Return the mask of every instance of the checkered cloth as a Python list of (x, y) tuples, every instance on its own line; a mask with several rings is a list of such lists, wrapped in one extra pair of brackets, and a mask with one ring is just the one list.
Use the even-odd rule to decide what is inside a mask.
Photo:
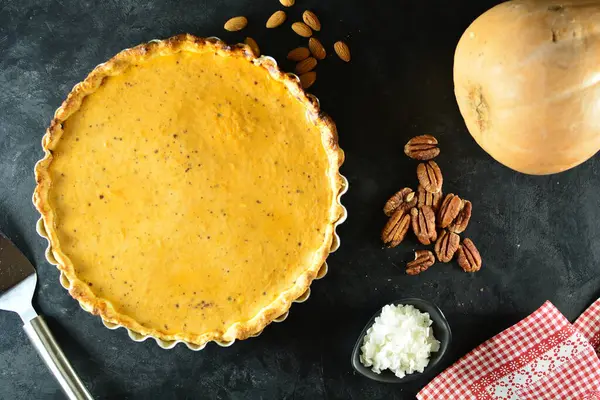
[(431, 381), (416, 397), (420, 400), (470, 399), (487, 400), (545, 399), (552, 400), (575, 399), (600, 400), (600, 360), (596, 351), (600, 350), (600, 299), (590, 306), (572, 325), (550, 302), (544, 303), (539, 309), (518, 323), (493, 337), (473, 350)]

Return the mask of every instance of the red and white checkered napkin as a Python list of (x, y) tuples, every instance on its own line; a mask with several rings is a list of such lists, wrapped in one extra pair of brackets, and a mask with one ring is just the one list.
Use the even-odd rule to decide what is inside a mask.
[(476, 348), (435, 378), (416, 395), (419, 400), (472, 399), (498, 400), (513, 399), (557, 400), (570, 399), (600, 400), (600, 360), (597, 353), (600, 342), (600, 299), (590, 306), (572, 325), (549, 301), (545, 303), (539, 309), (518, 323), (493, 337)]

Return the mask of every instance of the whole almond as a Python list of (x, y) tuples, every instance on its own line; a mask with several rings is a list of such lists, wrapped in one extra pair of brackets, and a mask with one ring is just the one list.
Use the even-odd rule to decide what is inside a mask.
[(292, 24), (292, 29), (299, 35), (303, 37), (308, 37), (312, 36), (312, 29), (306, 24), (302, 22), (296, 22)]
[(275, 28), (281, 25), (286, 19), (286, 14), (284, 11), (280, 10), (272, 14), (269, 18), (266, 23), (266, 27), (269, 28)]
[(303, 74), (299, 76), (301, 84), (303, 89), (307, 89), (313, 85), (316, 80), (316, 73), (315, 71), (311, 71)]
[(315, 58), (319, 60), (323, 60), (326, 56), (326, 51), (324, 47), (321, 42), (317, 39), (313, 37), (312, 36), (309, 40), (309, 47), (310, 51)]
[(259, 57), (260, 55), (260, 51), (259, 47), (257, 43), (253, 38), (249, 37), (248, 36), (245, 40), (245, 44), (247, 44), (250, 48), (256, 57)]
[(347, 44), (341, 41), (339, 41), (334, 44), (334, 49), (339, 58), (346, 62), (349, 62), (351, 58), (350, 51), (350, 50)]
[(301, 75), (306, 73), (312, 70), (316, 67), (317, 63), (317, 60), (313, 57), (309, 57), (304, 60), (299, 62), (296, 66), (295, 68), (295, 72), (297, 75)]
[(309, 10), (305, 10), (303, 14), (303, 21), (311, 28), (316, 31), (320, 31), (321, 29), (321, 24), (318, 18), (315, 13)]
[(303, 60), (309, 57), (310, 56), (310, 52), (308, 48), (303, 47), (299, 47), (292, 50), (288, 53), (287, 58), (289, 60), (298, 62)]
[(229, 31), (237, 31), (241, 30), (247, 26), (248, 21), (246, 17), (242, 16), (238, 16), (230, 19), (225, 23), (224, 28)]
[(295, 0), (279, 0), (282, 5), (286, 7), (290, 7), (294, 5), (295, 4)]

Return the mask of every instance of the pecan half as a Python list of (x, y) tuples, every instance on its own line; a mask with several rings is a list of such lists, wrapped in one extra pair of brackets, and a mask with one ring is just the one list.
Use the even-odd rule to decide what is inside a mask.
[(451, 261), (459, 247), (460, 237), (456, 234), (452, 232), (448, 232), (447, 230), (442, 230), (438, 239), (435, 245), (435, 252), (437, 256), (439, 261), (446, 263)]
[(420, 163), (417, 168), (417, 175), (419, 182), (427, 192), (433, 193), (437, 193), (441, 191), (443, 182), (443, 179), (441, 171), (437, 163), (432, 160), (430, 160), (425, 163)]
[(442, 192), (432, 193), (428, 192), (419, 184), (417, 192), (418, 201), (417, 203), (419, 207), (426, 205), (430, 206), (435, 212), (437, 212), (441, 203), (442, 197)]
[(435, 263), (435, 259), (434, 255), (431, 251), (427, 250), (416, 250), (415, 253), (415, 260), (410, 262), (406, 266), (406, 273), (409, 275), (416, 275), (426, 270)]
[(407, 156), (413, 159), (422, 160), (430, 160), (436, 157), (440, 153), (440, 149), (437, 146), (438, 142), (436, 138), (430, 135), (422, 135), (414, 137), (408, 141), (404, 148), (404, 151)]
[(448, 226), (448, 230), (455, 233), (459, 234), (465, 231), (467, 227), (471, 217), (472, 211), (472, 205), (470, 201), (466, 200), (462, 200), (462, 208), (452, 223)]
[(444, 228), (448, 227), (452, 223), (459, 213), (463, 207), (463, 203), (459, 196), (449, 193), (445, 198), (440, 207), (437, 218), (437, 222), (439, 227)]
[(435, 214), (431, 207), (426, 205), (424, 205), (419, 208), (411, 208), (411, 221), (413, 230), (418, 240), (424, 245), (428, 245), (437, 240), (437, 234), (435, 224)]
[(482, 265), (482, 260), (479, 252), (471, 240), (467, 238), (465, 238), (459, 248), (457, 254), (458, 262), (461, 268), (466, 272), (476, 272), (480, 270)]
[(415, 206), (417, 202), (417, 199), (412, 189), (407, 187), (402, 189), (393, 195), (386, 203), (384, 207), (384, 212), (386, 216), (391, 216), (399, 207), (403, 207), (405, 211)]
[(404, 209), (400, 208), (390, 217), (383, 230), (381, 237), (383, 242), (390, 248), (399, 245), (403, 241), (410, 226), (410, 216)]

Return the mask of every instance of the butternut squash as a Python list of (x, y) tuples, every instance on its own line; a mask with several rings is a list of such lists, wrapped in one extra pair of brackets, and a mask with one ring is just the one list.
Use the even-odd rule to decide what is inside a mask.
[(477, 143), (497, 161), (519, 172), (537, 175), (557, 173), (581, 164), (600, 150), (600, 0), (559, 1), (539, 0), (514, 0), (497, 5), (477, 18), (463, 34), (456, 48), (454, 63), (454, 75), (455, 93), (459, 108), (469, 131)]

